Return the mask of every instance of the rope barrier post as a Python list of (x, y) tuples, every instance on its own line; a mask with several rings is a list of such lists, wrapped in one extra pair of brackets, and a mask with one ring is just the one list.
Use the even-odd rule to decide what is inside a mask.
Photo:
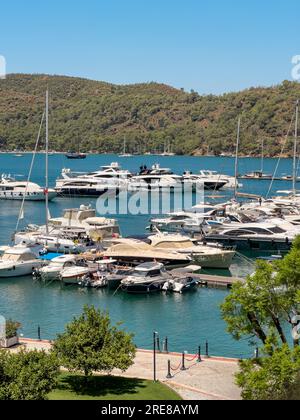
[(259, 359), (259, 350), (257, 347), (255, 350), (255, 359)]
[(156, 337), (158, 333), (156, 332), (154, 332), (153, 335), (153, 368), (154, 382), (157, 382), (156, 371)]
[(41, 328), (42, 327), (38, 326), (38, 340), (41, 341)]
[(163, 353), (167, 354), (169, 353), (168, 348), (168, 337), (166, 337), (163, 344)]
[(160, 346), (160, 339), (158, 333), (156, 338), (157, 342), (157, 350), (160, 354), (161, 353)]
[(209, 344), (207, 340), (206, 342), (206, 351), (205, 355), (206, 353), (206, 358), (209, 358)]
[(201, 353), (201, 346), (199, 346), (198, 349), (198, 361), (196, 362), (201, 363), (202, 362)]
[(186, 371), (185, 362), (185, 354), (183, 351), (182, 356), (182, 364), (181, 371)]
[(168, 370), (167, 379), (171, 379), (173, 378), (171, 372), (171, 362), (172, 361), (168, 360)]

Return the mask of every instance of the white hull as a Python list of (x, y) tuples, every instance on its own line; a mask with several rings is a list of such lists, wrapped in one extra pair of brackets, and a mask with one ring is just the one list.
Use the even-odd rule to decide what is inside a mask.
[[(24, 198), (24, 193), (18, 192), (0, 192), (0, 200), (5, 200), (22, 201)], [(46, 199), (45, 194), (42, 192), (38, 193), (27, 193), (25, 200), (28, 201), (45, 201)], [(49, 200), (53, 200), (57, 195), (54, 191), (52, 194), (50, 191), (48, 195), (49, 199)]]
[(1, 263), (0, 266), (0, 278), (9, 278), (26, 276), (31, 275), (34, 270), (42, 267), (43, 263), (42, 261), (34, 261), (30, 262), (31, 261), (24, 263), (18, 263), (14, 266), (11, 268), (5, 268), (1, 269)]

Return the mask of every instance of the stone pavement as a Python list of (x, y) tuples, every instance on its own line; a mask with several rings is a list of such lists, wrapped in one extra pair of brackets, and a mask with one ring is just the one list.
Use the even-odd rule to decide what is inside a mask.
[[(240, 389), (235, 385), (234, 376), (238, 369), (238, 361), (234, 359), (216, 358), (203, 358), (201, 363), (197, 363), (197, 358), (192, 355), (187, 355), (186, 359), (191, 361), (186, 361), (186, 366), (187, 370), (183, 371), (177, 368), (181, 365), (182, 355), (174, 353), (169, 354), (157, 354), (157, 379), (164, 383), (173, 389), (185, 400), (241, 400)], [(151, 380), (153, 379), (153, 351), (139, 350), (138, 349), (134, 365), (125, 373), (115, 370), (112, 374), (118, 376)], [(51, 347), (51, 343), (47, 341), (38, 341), (23, 339), (20, 341), (28, 350), (37, 349), (49, 350)], [(172, 373), (172, 379), (167, 379), (168, 367), (168, 360), (171, 360)]]

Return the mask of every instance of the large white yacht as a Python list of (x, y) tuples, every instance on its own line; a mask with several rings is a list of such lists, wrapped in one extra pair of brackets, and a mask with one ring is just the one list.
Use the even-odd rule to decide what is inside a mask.
[(40, 268), (46, 263), (39, 259), (38, 259), (31, 249), (21, 246), (17, 246), (13, 247), (8, 247), (5, 251), (3, 255), (0, 260), (0, 278), (8, 278), (25, 276), (31, 274), (33, 270)]
[(201, 233), (202, 231), (204, 221), (208, 221), (210, 223), (222, 223), (225, 219), (225, 210), (223, 206), (215, 206), (207, 204), (199, 204), (199, 205), (192, 207), (189, 211), (175, 212), (167, 214), (167, 217), (163, 218), (156, 218), (151, 220), (150, 230), (154, 230), (158, 229), (159, 231), (168, 232), (181, 232), (183, 231), (197, 233)]
[(199, 176), (200, 179), (206, 179), (218, 181), (226, 181), (226, 183), (223, 187), (229, 189), (234, 189), (236, 186), (236, 182), (238, 188), (242, 188), (244, 184), (239, 183), (233, 176), (223, 174), (219, 174), (217, 171), (207, 170), (201, 170)]
[(212, 245), (204, 245), (204, 244), (191, 239), (190, 237), (181, 235), (174, 235), (158, 233), (157, 235), (151, 236), (149, 237), (152, 247), (163, 250), (175, 251), (181, 254), (190, 256), (193, 262), (200, 265), (203, 268), (226, 269), (230, 268), (236, 251), (232, 250), (224, 249), (220, 247)]
[(56, 191), (63, 196), (99, 196), (110, 191), (112, 193), (116, 193), (120, 190), (127, 190), (129, 181), (133, 175), (129, 171), (123, 170), (117, 162), (114, 162), (109, 165), (103, 166), (97, 171), (87, 173), (73, 172), (69, 169), (63, 169), (62, 171), (61, 178), (56, 181)]
[(91, 249), (95, 249), (102, 241), (106, 241), (110, 242), (111, 239), (120, 236), (120, 229), (118, 223), (115, 219), (109, 219), (96, 216), (96, 210), (88, 206), (82, 206), (78, 209), (66, 209), (62, 217), (56, 218), (49, 218), (48, 223), (48, 233), (46, 226), (41, 226), (29, 225), (26, 230), (15, 234), (15, 244), (26, 244), (37, 243), (43, 245), (48, 251), (53, 252), (72, 253), (77, 254)]
[[(1, 177), (0, 188), (0, 199), (11, 200), (22, 200), (24, 199), (28, 201), (45, 201), (46, 199), (45, 189), (41, 187), (35, 183), (24, 181), (19, 181), (12, 177), (13, 176), (3, 174)], [(48, 188), (48, 196), (49, 200), (54, 199), (57, 195), (56, 191)]]
[(212, 176), (208, 174), (204, 175), (194, 174), (191, 172), (187, 171), (183, 173), (183, 178), (184, 182), (188, 182), (192, 183), (193, 187), (193, 189), (202, 188), (205, 190), (213, 191), (217, 191), (221, 189), (227, 185), (228, 184), (228, 180), (222, 179), (218, 177)]
[(136, 191), (169, 191), (171, 192), (177, 189), (180, 191), (184, 186), (192, 188), (193, 187), (193, 183), (189, 181), (185, 182), (182, 176), (176, 175), (173, 172), (170, 168), (163, 168), (158, 164), (154, 164), (151, 169), (144, 167), (137, 176), (133, 176), (130, 181), (129, 186), (129, 191), (135, 192)]

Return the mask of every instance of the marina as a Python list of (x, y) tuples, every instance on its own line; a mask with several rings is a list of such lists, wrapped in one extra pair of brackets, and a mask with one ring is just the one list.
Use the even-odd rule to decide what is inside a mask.
[[(276, 256), (275, 248), (265, 249), (254, 246), (244, 251), (248, 258), (239, 258), (239, 252), (228, 267), (202, 268), (202, 272), (193, 274), (193, 278), (197, 280), (198, 286), (187, 293), (173, 293), (129, 294), (117, 290), (123, 279), (132, 273), (130, 266), (126, 268), (126, 264), (103, 277), (98, 263), (92, 272), (83, 267), (72, 269), (75, 255), (63, 256), (40, 270), (46, 272), (47, 281), (37, 281), (31, 276), (1, 279), (0, 302), (3, 313), (22, 320), (22, 334), (35, 338), (38, 325), (46, 339), (52, 339), (74, 315), (78, 314), (85, 303), (92, 303), (101, 308), (108, 309), (115, 320), (124, 319), (126, 328), (136, 332), (136, 341), (141, 348), (152, 348), (149, 338), (152, 330), (160, 330), (162, 334), (173, 337), (175, 350), (179, 351), (182, 347), (193, 348), (194, 340), (186, 328), (187, 324), (192, 323), (195, 336), (211, 341), (214, 353), (230, 357), (240, 357), (252, 354), (252, 350), (245, 342), (237, 343), (226, 333), (224, 322), (220, 319), (219, 306), (235, 281), (242, 280), (254, 270), (255, 258)], [(149, 247), (148, 237), (160, 236), (156, 231), (146, 233), (153, 215), (115, 215), (108, 218), (95, 214), (96, 200), (92, 197), (58, 197), (49, 203), (49, 226), (53, 226), (53, 232), (63, 229), (64, 235), (71, 230), (77, 235), (81, 232), (89, 233), (98, 229), (108, 231), (108, 238), (114, 234), (123, 236), (106, 243), (107, 251), (128, 238), (145, 235), (144, 248)], [(148, 168), (160, 160), (162, 168), (170, 167), (174, 174), (182, 172), (182, 158), (169, 156), (165, 157), (136, 156), (129, 159), (113, 156), (90, 155), (88, 160), (73, 161), (71, 171), (88, 173), (94, 168), (111, 171), (111, 162), (118, 162), (124, 171), (134, 173), (143, 161)], [(243, 216), (255, 207), (260, 207), (259, 214), (275, 215), (279, 207), (288, 209), (286, 217), (296, 225), (300, 218), (296, 211), (295, 201), (291, 202), (286, 195), (274, 202), (270, 200), (282, 187), (290, 191), (291, 183), (287, 180), (285, 186), (281, 181), (273, 184), (270, 199), (260, 205), (244, 203), (242, 208)], [(173, 235), (190, 235), (190, 229), (195, 227), (195, 236), (200, 235), (195, 226), (201, 226), (200, 220), (209, 219), (211, 224), (219, 223), (224, 214), (220, 213), (225, 202), (229, 203), (232, 197), (232, 190), (226, 189), (210, 198), (211, 192), (206, 190), (207, 212), (217, 210), (213, 217), (203, 217), (201, 204), (196, 206), (197, 223), (188, 223), (185, 233), (173, 232), (167, 241), (171, 240)], [(0, 208), (0, 216), (4, 227), (0, 231), (0, 244), (5, 246), (13, 233), (20, 209), (20, 203), (3, 199)], [(233, 176), (234, 158), (202, 158), (184, 157), (184, 166), (196, 173), (205, 168), (221, 167), (223, 173)], [(19, 232), (20, 236), (37, 235), (43, 237), (45, 221), (44, 202), (29, 202), (25, 204), (23, 226), (29, 224), (39, 226), (40, 232)], [(64, 155), (49, 155), (49, 186), (56, 186), (56, 180), (66, 164)], [(7, 173), (20, 172), (20, 161), (12, 155), (1, 154), (1, 169)], [(264, 188), (260, 182), (256, 183), (246, 179), (242, 191), (264, 196), (268, 194), (268, 185)], [(104, 262), (103, 256), (114, 262), (117, 255), (96, 247), (92, 242), (90, 249), (85, 247), (85, 252), (96, 251), (96, 260)], [(60, 271), (65, 262), (71, 267), (66, 267), (65, 282), (52, 278), (53, 273)], [(257, 166), (257, 160), (240, 160), (240, 166), (249, 171)], [(33, 168), (32, 180), (43, 186), (44, 178), (40, 170)], [(282, 159), (280, 169), (284, 173), (291, 172), (291, 160)], [(25, 155), (22, 161), (24, 177), (31, 159), (31, 155)], [(232, 220), (240, 224), (239, 216), (232, 203), (230, 211)], [(36, 161), (40, 168), (44, 165), (45, 154), (36, 154)], [(85, 281), (87, 272), (91, 275), (93, 287), (83, 287)], [(276, 161), (266, 158), (265, 165), (272, 171)], [(145, 251), (140, 251), (140, 264), (145, 260)], [(184, 265), (199, 263), (196, 259), (187, 261)], [(149, 263), (155, 258), (153, 254), (149, 255)], [(169, 237), (161, 234), (163, 241)], [(168, 252), (164, 243), (163, 252)], [(216, 245), (209, 244), (210, 250)], [(70, 240), (75, 245), (75, 237)], [(167, 283), (162, 281), (161, 288)], [(165, 215), (157, 215), (160, 219)], [(176, 251), (183, 247), (182, 243)], [(90, 226), (89, 219), (93, 221)]]

